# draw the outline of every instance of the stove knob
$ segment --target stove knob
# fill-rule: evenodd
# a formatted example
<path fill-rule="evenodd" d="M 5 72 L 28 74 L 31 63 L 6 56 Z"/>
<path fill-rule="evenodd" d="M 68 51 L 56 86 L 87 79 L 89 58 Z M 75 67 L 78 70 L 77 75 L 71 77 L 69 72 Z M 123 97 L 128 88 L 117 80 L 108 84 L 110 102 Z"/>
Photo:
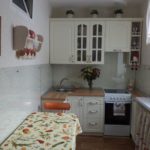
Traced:
<path fill-rule="evenodd" d="M 119 100 L 122 101 L 123 99 L 121 96 Z"/>
<path fill-rule="evenodd" d="M 113 97 L 113 101 L 117 100 L 115 99 L 117 98 Z"/>
<path fill-rule="evenodd" d="M 123 100 L 126 101 L 126 98 L 124 96 Z"/>
<path fill-rule="evenodd" d="M 113 97 L 110 97 L 110 100 L 113 101 Z"/>

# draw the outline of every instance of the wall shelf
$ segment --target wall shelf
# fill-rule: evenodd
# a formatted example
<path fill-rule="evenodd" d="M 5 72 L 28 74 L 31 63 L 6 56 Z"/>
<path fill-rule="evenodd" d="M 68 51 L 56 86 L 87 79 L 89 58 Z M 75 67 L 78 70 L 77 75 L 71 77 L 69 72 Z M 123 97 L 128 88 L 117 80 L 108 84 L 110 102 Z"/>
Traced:
<path fill-rule="evenodd" d="M 37 51 L 38 53 L 41 49 L 43 42 L 43 36 L 39 34 L 37 34 L 32 30 L 31 30 L 24 26 L 17 26 L 13 28 L 13 49 L 16 50 L 16 55 L 19 59 L 20 57 L 25 58 L 33 58 L 36 54 Z"/>

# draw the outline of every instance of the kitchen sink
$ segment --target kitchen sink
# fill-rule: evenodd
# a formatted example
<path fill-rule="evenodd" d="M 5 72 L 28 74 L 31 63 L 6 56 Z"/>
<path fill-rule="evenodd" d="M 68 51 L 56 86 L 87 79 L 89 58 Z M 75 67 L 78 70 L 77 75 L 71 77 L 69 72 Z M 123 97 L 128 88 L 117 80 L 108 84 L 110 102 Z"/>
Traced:
<path fill-rule="evenodd" d="M 59 88 L 54 90 L 58 91 L 56 92 L 70 92 L 74 90 L 70 88 Z"/>

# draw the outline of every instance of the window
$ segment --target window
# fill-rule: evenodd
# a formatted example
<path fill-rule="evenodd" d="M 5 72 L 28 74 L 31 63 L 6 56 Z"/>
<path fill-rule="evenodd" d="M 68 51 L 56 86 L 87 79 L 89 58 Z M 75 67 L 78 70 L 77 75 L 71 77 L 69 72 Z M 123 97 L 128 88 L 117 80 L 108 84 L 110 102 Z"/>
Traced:
<path fill-rule="evenodd" d="M 26 13 L 31 17 L 29 18 L 32 18 L 33 4 L 33 0 L 12 0 L 14 4 L 15 4 Z"/>
<path fill-rule="evenodd" d="M 147 28 L 146 32 L 147 36 L 146 34 L 146 43 L 149 44 L 150 44 L 150 2 L 149 0 L 147 10 L 146 23 L 146 30 Z"/>

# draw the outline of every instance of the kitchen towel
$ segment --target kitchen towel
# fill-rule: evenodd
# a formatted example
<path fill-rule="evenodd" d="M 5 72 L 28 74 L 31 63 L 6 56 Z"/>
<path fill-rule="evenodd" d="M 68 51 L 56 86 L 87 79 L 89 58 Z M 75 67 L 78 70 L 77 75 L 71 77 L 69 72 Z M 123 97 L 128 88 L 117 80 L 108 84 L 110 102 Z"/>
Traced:
<path fill-rule="evenodd" d="M 121 102 L 117 102 L 113 104 L 113 115 L 116 116 L 125 116 L 125 103 Z"/>

